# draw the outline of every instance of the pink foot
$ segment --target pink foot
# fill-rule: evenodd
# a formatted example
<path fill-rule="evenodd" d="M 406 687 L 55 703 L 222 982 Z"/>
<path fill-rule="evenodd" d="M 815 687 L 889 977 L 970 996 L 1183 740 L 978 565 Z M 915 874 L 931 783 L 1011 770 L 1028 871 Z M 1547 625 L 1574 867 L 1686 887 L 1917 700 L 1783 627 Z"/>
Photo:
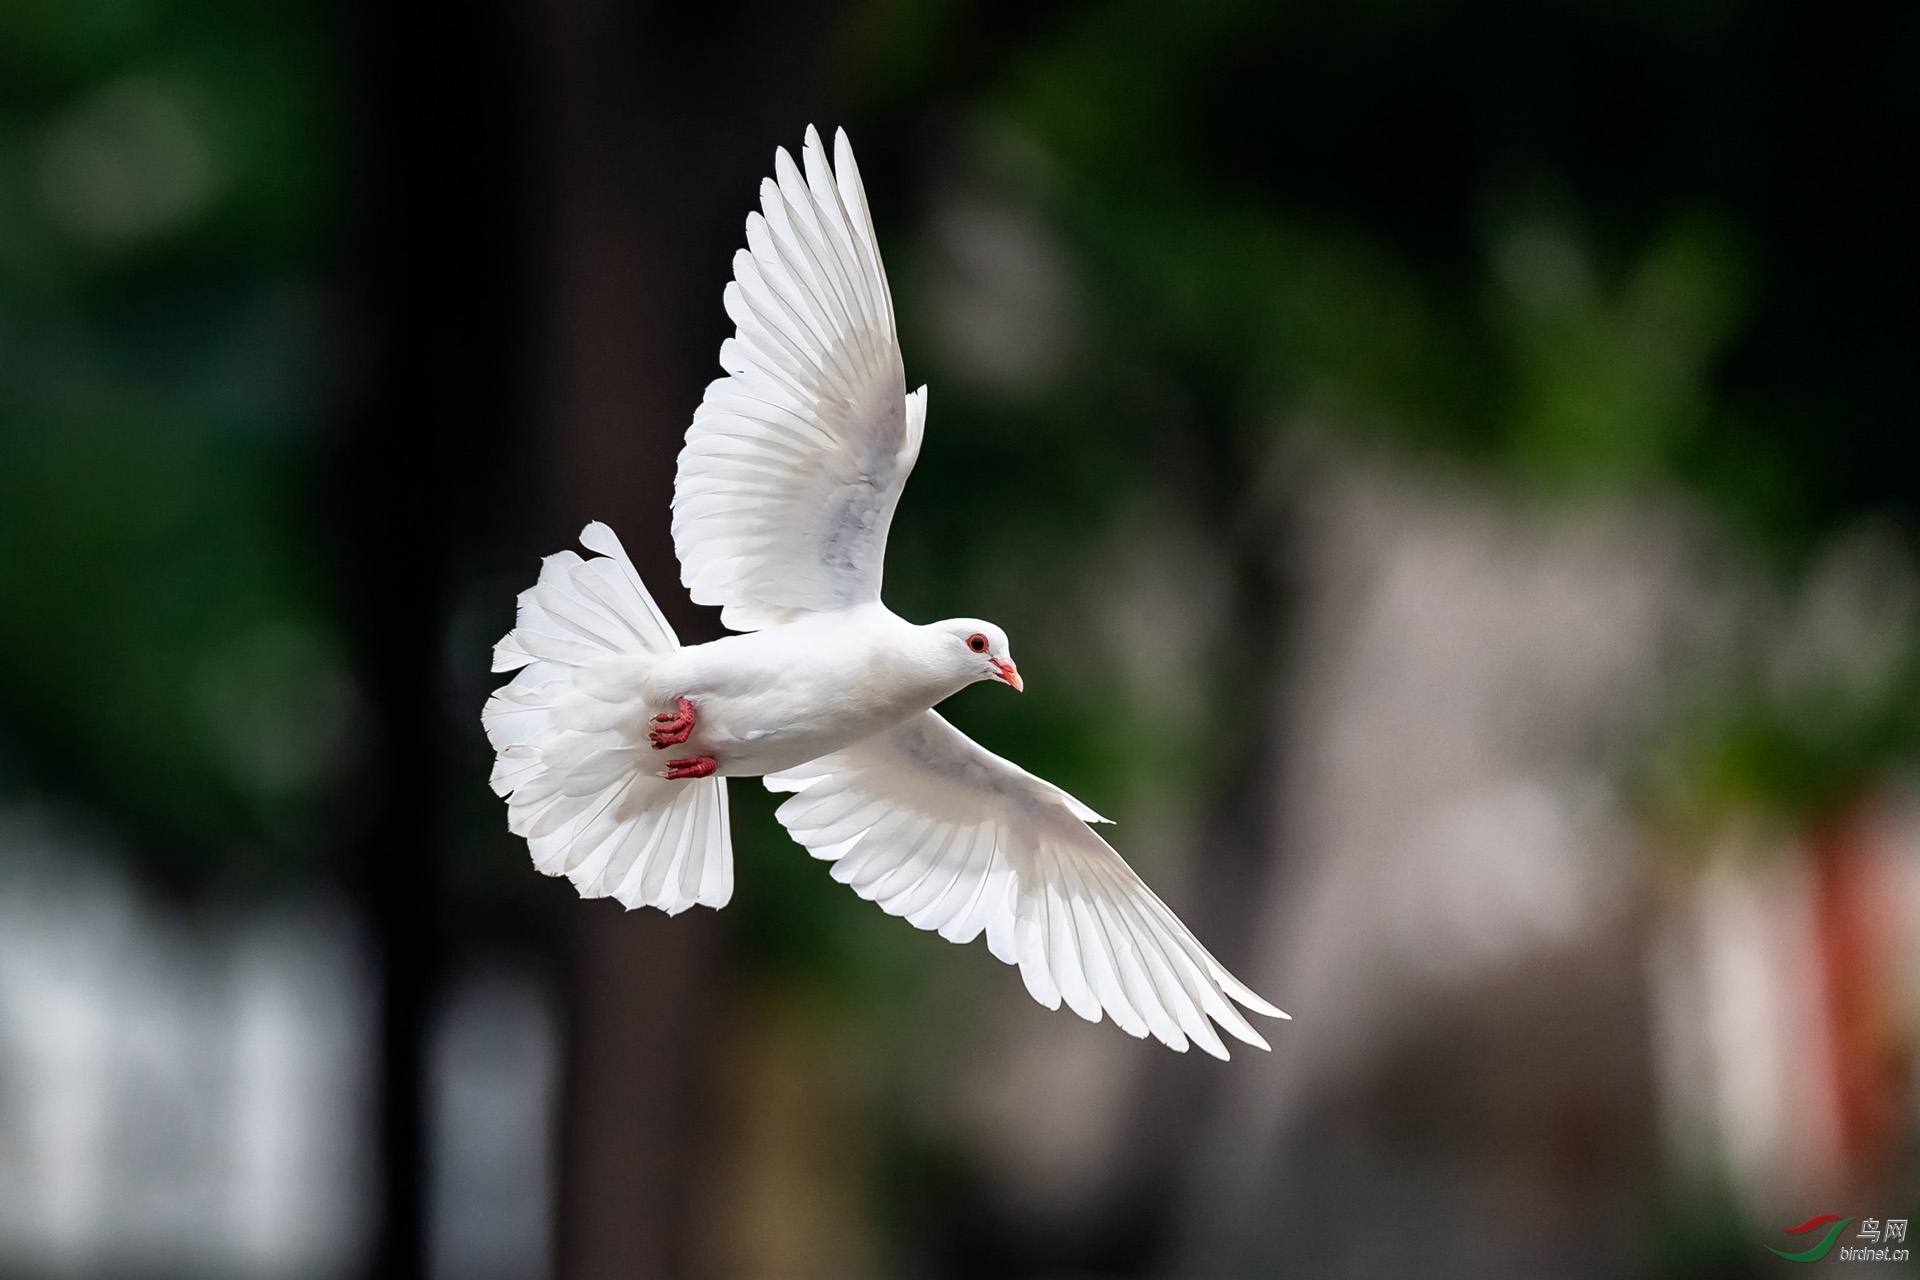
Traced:
<path fill-rule="evenodd" d="M 664 777 L 669 780 L 678 780 L 708 777 L 716 773 L 718 766 L 716 758 L 707 756 L 667 761 L 668 771 Z"/>
<path fill-rule="evenodd" d="M 695 706 L 686 698 L 681 696 L 678 700 L 678 710 L 674 713 L 662 713 L 651 718 L 654 726 L 648 734 L 655 750 L 686 742 L 696 724 Z"/>

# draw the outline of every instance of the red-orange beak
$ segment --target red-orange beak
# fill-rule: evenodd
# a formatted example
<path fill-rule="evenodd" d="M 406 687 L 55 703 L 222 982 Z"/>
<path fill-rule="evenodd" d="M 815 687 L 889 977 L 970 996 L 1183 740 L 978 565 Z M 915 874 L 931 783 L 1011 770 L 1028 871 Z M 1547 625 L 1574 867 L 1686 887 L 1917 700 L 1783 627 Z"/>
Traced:
<path fill-rule="evenodd" d="M 1024 691 L 1023 682 L 1015 664 L 1009 659 L 994 658 L 989 661 L 997 674 L 998 678 L 1018 691 Z"/>

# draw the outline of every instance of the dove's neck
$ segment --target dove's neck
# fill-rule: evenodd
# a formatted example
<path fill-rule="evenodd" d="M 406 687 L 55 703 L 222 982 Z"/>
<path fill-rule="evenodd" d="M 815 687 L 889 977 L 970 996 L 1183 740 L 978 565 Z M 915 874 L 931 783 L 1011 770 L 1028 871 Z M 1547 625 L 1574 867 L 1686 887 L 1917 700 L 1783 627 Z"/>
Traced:
<path fill-rule="evenodd" d="M 904 702 L 912 702 L 916 711 L 935 705 L 980 679 L 978 661 L 951 632 L 936 624 L 919 627 L 889 615 L 894 626 L 890 637 L 887 682 L 899 692 Z"/>

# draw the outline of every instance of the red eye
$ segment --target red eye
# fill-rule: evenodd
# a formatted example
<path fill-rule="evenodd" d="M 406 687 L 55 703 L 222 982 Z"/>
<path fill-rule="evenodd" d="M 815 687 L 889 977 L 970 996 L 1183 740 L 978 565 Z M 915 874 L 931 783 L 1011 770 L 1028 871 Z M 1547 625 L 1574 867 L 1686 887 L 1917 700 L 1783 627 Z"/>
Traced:
<path fill-rule="evenodd" d="M 989 647 L 988 637 L 981 633 L 975 633 L 968 638 L 967 645 L 974 653 L 986 653 Z"/>

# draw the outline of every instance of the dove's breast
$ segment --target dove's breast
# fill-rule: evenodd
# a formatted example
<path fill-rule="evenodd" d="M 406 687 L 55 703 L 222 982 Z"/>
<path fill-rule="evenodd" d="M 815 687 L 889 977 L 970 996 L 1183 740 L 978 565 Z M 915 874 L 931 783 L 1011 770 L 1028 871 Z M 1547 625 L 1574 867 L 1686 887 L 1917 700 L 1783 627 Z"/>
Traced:
<path fill-rule="evenodd" d="M 684 648 L 665 656 L 648 674 L 645 693 L 650 709 L 669 710 L 684 696 L 696 706 L 697 723 L 689 741 L 672 754 L 713 756 L 726 776 L 753 776 L 791 768 L 894 726 L 954 692 L 931 684 L 911 655 L 912 627 L 887 613 L 880 617 L 864 612 L 850 615 L 813 615 L 792 624 Z"/>

